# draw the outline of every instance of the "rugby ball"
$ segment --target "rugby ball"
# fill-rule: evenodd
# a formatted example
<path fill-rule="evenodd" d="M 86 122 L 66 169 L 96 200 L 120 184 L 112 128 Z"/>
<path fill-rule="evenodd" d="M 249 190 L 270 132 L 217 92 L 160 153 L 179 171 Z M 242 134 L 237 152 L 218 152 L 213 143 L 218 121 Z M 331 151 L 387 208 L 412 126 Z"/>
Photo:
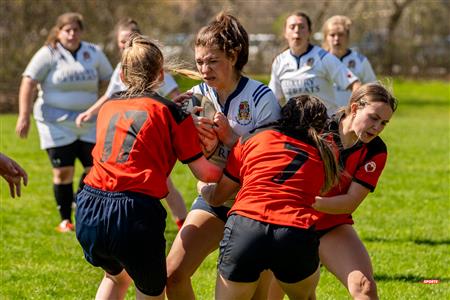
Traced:
<path fill-rule="evenodd" d="M 199 107 L 201 106 L 201 102 L 203 95 L 199 94 L 193 94 L 192 97 L 187 100 L 183 102 L 182 107 L 183 111 L 184 111 L 187 113 L 192 113 L 193 109 L 197 106 Z"/>

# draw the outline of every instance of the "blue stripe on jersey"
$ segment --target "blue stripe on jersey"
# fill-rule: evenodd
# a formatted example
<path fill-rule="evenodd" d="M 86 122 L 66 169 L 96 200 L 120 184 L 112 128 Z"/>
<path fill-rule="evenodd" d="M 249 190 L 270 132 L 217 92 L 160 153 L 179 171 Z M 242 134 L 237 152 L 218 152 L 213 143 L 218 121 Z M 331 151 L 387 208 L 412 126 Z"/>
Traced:
<path fill-rule="evenodd" d="M 227 98 L 223 112 L 226 116 L 227 115 L 231 102 L 236 96 L 240 94 L 240 92 L 244 89 L 246 85 L 249 80 L 247 77 L 242 76 L 235 91 Z"/>
<path fill-rule="evenodd" d="M 343 61 L 345 57 L 349 56 L 352 52 L 349 48 L 346 53 L 339 59 L 342 61 Z"/>
<path fill-rule="evenodd" d="M 262 89 L 264 86 L 264 84 L 260 84 L 255 90 L 252 94 L 252 97 L 255 97 L 256 93 L 258 93 L 260 89 Z"/>
<path fill-rule="evenodd" d="M 318 53 L 319 57 L 321 60 L 328 54 L 330 53 L 323 49 L 320 49 Z"/>
<path fill-rule="evenodd" d="M 255 106 L 256 108 L 259 102 L 263 97 L 263 96 L 269 92 L 270 92 L 270 90 L 268 87 L 259 97 L 255 102 Z"/>
<path fill-rule="evenodd" d="M 201 82 L 199 86 L 201 93 L 201 94 L 205 96 L 206 92 L 205 94 L 205 83 L 203 82 Z"/>
<path fill-rule="evenodd" d="M 268 89 L 268 87 L 263 84 L 261 84 L 262 89 L 260 89 L 256 94 L 255 96 L 254 94 L 254 99 L 255 99 L 259 100 L 261 93 L 266 92 L 264 91 Z M 259 89 L 259 87 L 257 88 Z"/>

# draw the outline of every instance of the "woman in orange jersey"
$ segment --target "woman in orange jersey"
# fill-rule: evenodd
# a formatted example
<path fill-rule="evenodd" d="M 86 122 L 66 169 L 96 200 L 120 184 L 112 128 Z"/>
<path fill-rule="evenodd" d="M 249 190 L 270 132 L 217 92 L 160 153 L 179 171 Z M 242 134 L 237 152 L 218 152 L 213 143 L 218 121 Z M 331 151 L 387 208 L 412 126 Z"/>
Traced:
<path fill-rule="evenodd" d="M 166 180 L 177 159 L 187 164 L 198 179 L 208 182 L 216 181 L 220 178 L 221 170 L 206 160 L 202 153 L 198 134 L 191 115 L 185 113 L 174 103 L 158 95 L 155 91 L 163 80 L 163 56 L 156 44 L 140 35 L 136 34 L 129 39 L 123 52 L 121 62 L 121 74 L 123 82 L 128 87 L 127 91 L 108 101 L 100 108 L 97 124 L 97 142 L 92 153 L 94 162 L 91 172 L 86 176 L 84 189 L 77 198 L 76 229 L 77 237 L 83 249 L 87 262 L 104 269 L 105 275 L 97 291 L 96 299 L 123 299 L 131 281 L 134 281 L 137 299 L 163 299 L 166 281 L 165 240 L 164 235 L 166 212 L 159 200 L 168 194 Z"/>
<path fill-rule="evenodd" d="M 216 285 L 216 299 L 250 299 L 255 291 L 260 273 L 266 269 L 270 269 L 288 296 L 293 299 L 306 299 L 314 289 L 319 279 L 318 237 L 314 229 L 316 222 L 322 214 L 312 208 L 314 197 L 322 191 L 327 191 L 338 178 L 337 163 L 331 150 L 320 134 L 327 120 L 327 112 L 324 104 L 315 96 L 303 95 L 291 99 L 282 109 L 280 121 L 271 126 L 261 127 L 253 133 L 240 138 L 231 151 L 224 174 L 217 185 L 198 185 L 203 197 L 212 205 L 220 205 L 237 192 L 236 200 L 230 211 L 221 243 L 218 266 L 219 274 Z"/>
<path fill-rule="evenodd" d="M 331 121 L 327 127 L 339 149 L 339 163 L 343 171 L 338 184 L 323 196 L 317 196 L 315 202 L 312 206 L 317 210 L 326 213 L 316 224 L 320 239 L 319 255 L 322 264 L 342 282 L 348 290 L 353 299 L 378 299 L 376 286 L 373 276 L 372 264 L 368 252 L 352 226 L 353 222 L 351 215 L 370 192 L 373 192 L 386 163 L 387 155 L 387 148 L 379 135 L 387 124 L 395 111 L 397 106 L 397 101 L 383 86 L 377 83 L 369 83 L 358 88 L 351 96 L 349 105 L 332 117 Z M 269 299 L 283 299 L 274 283 L 271 288 Z"/>

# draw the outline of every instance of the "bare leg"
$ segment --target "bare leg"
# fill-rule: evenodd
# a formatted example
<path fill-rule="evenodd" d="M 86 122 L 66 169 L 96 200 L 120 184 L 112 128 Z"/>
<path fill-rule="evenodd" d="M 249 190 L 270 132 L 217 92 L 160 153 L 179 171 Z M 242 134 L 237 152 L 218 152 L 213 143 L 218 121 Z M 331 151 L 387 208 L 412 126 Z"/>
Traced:
<path fill-rule="evenodd" d="M 167 180 L 167 184 L 169 192 L 166 198 L 167 203 L 170 210 L 179 228 L 180 229 L 187 215 L 187 211 L 186 206 L 181 194 L 180 193 L 173 184 L 173 183 L 170 177 L 168 177 Z"/>
<path fill-rule="evenodd" d="M 269 299 L 271 300 L 273 299 L 269 297 L 269 290 L 271 282 L 272 282 L 273 274 L 270 270 L 266 270 L 262 272 L 261 271 L 260 277 L 258 281 L 258 284 L 254 293 L 253 297 L 250 299 L 255 300 L 265 300 Z"/>
<path fill-rule="evenodd" d="M 139 300 L 164 300 L 164 294 L 165 296 L 164 290 L 160 295 L 156 296 L 152 296 L 146 295 L 141 292 L 137 289 L 136 290 L 136 299 Z M 114 299 L 116 298 L 112 298 L 110 299 Z"/>
<path fill-rule="evenodd" d="M 216 282 L 215 297 L 216 300 L 233 300 L 237 299 L 242 300 L 251 299 L 255 291 L 258 284 L 258 281 L 253 282 L 249 283 L 237 282 L 230 281 L 224 278 L 219 274 L 218 274 Z"/>
<path fill-rule="evenodd" d="M 171 248 L 167 258 L 167 267 L 168 277 L 166 291 L 168 299 L 181 299 L 186 300 L 191 299 L 195 299 L 195 297 L 191 282 L 191 277 L 206 257 L 218 247 L 219 243 L 223 236 L 224 226 L 224 222 L 208 212 L 197 209 L 190 211 L 183 226 L 177 235 Z"/>
<path fill-rule="evenodd" d="M 273 275 L 273 272 L 271 275 L 271 279 L 269 284 L 269 288 L 268 295 L 267 299 L 274 300 L 281 300 L 283 299 L 285 294 L 280 285 L 278 281 Z"/>
<path fill-rule="evenodd" d="M 128 288 L 132 280 L 124 269 L 120 274 L 114 276 L 109 274 L 105 272 L 105 276 L 101 282 L 97 291 L 96 298 L 97 300 L 110 299 L 124 299 Z"/>
<path fill-rule="evenodd" d="M 313 294 L 318 284 L 320 275 L 320 271 L 319 266 L 316 271 L 311 275 L 303 280 L 293 284 L 283 283 L 285 282 L 278 281 L 281 287 L 286 293 L 290 299 L 307 300 L 311 294 Z"/>
<path fill-rule="evenodd" d="M 353 299 L 378 299 L 376 285 L 373 277 L 373 273 L 371 261 L 366 249 L 352 226 L 348 224 L 344 224 L 332 230 L 323 236 L 320 240 L 319 254 L 322 264 L 342 282 L 347 288 Z"/>

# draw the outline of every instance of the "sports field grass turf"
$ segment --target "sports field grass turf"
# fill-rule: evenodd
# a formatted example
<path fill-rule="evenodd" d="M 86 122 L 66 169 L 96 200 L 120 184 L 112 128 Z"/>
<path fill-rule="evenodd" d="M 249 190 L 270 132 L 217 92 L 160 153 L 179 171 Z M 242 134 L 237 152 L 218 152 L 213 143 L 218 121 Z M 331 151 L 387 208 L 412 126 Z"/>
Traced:
<path fill-rule="evenodd" d="M 399 100 L 399 108 L 382 135 L 388 146 L 389 154 L 387 166 L 374 193 L 368 197 L 354 215 L 357 230 L 365 243 L 371 256 L 381 299 L 450 299 L 450 110 L 450 88 L 448 82 L 430 81 L 426 82 L 395 80 L 394 93 Z M 39 149 L 36 127 L 32 128 L 27 140 L 19 140 L 14 133 L 16 115 L 0 115 L 0 151 L 16 159 L 29 173 L 29 186 L 24 189 L 22 198 L 10 199 L 6 184 L 0 179 L 0 299 L 93 299 L 98 285 L 103 275 L 101 270 L 90 266 L 84 259 L 74 234 L 59 234 L 54 229 L 59 220 L 54 201 L 51 183 L 51 169 L 45 152 Z M 199 299 L 213 299 L 217 251 L 204 262 L 192 279 Z M 323 270 L 317 293 L 319 299 L 349 299 L 345 290 L 327 270 Z M 195 181 L 186 167 L 178 164 L 172 174 L 175 183 L 189 205 L 195 197 Z M 176 227 L 169 214 L 166 235 L 168 248 L 176 233 Z M 424 284 L 423 280 L 438 279 L 439 284 Z M 191 83 L 184 79 L 181 84 L 184 91 Z M 134 292 L 131 288 L 126 299 L 134 299 Z M 80 164 L 76 173 L 80 175 Z M 258 78 L 266 82 L 268 78 Z"/>

